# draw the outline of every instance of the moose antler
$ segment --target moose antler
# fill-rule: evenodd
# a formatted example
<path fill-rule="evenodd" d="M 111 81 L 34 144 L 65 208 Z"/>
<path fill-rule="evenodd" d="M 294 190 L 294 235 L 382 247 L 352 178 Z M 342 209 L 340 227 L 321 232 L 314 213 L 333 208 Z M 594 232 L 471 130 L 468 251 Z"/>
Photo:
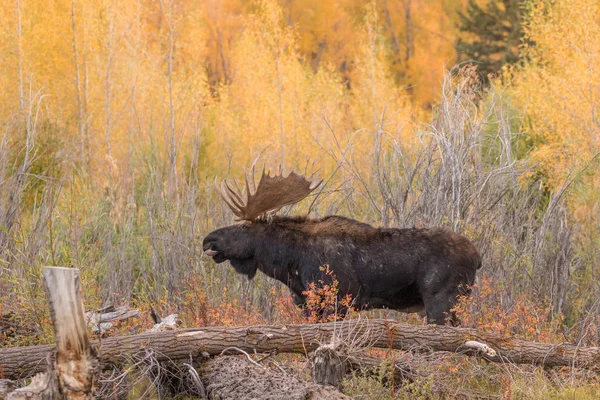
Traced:
<path fill-rule="evenodd" d="M 265 214 L 271 211 L 277 210 L 286 205 L 293 204 L 303 199 L 319 186 L 322 181 L 320 178 L 312 177 L 309 179 L 292 171 L 288 176 L 284 176 L 281 169 L 279 175 L 271 176 L 264 169 L 260 180 L 257 187 L 254 180 L 254 171 L 252 171 L 252 188 L 254 193 L 252 193 L 247 176 L 245 180 L 246 192 L 246 199 L 243 200 L 241 192 L 236 184 L 237 192 L 225 181 L 216 187 L 227 205 L 240 220 L 252 221 Z"/>

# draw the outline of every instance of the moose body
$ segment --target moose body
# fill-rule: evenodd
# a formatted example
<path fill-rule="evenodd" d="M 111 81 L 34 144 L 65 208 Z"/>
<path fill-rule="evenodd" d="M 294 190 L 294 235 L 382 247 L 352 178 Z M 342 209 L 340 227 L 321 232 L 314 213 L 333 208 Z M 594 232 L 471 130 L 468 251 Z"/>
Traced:
<path fill-rule="evenodd" d="M 447 317 L 453 318 L 452 308 L 459 295 L 470 293 L 468 287 L 473 284 L 477 270 L 481 265 L 480 257 L 474 246 L 463 236 L 445 228 L 419 229 L 378 228 L 354 220 L 338 216 L 319 218 L 273 216 L 218 229 L 205 236 L 202 249 L 218 263 L 228 260 L 236 271 L 252 279 L 258 270 L 288 286 L 296 304 L 301 305 L 305 302 L 304 292 L 310 288 L 310 284 L 327 278 L 320 267 L 328 264 L 338 283 L 339 295 L 349 294 L 357 309 L 387 308 L 405 312 L 426 312 L 428 323 L 444 324 Z"/>

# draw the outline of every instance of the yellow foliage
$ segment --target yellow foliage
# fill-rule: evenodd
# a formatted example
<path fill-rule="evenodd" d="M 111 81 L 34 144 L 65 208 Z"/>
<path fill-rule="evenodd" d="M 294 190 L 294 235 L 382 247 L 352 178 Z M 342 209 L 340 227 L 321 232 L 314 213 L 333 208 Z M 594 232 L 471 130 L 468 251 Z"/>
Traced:
<path fill-rule="evenodd" d="M 0 11 L 6 29 L 0 30 L 2 115 L 20 115 L 43 96 L 40 118 L 54 122 L 68 148 L 72 164 L 108 182 L 105 171 L 113 165 L 127 165 L 133 156 L 149 148 L 165 162 L 173 157 L 181 169 L 177 151 L 200 136 L 208 146 L 203 164 L 208 172 L 228 170 L 230 164 L 244 168 L 257 157 L 291 166 L 304 165 L 307 159 L 325 161 L 324 174 L 329 172 L 349 147 L 358 160 L 368 161 L 379 129 L 396 134 L 407 132 L 414 114 L 412 97 L 427 109 L 433 100 L 445 66 L 452 62 L 455 11 L 464 1 L 429 2 L 412 0 L 404 10 L 395 3 L 346 0 L 335 2 L 300 0 L 282 4 L 270 0 L 247 2 L 239 0 L 192 2 L 188 0 L 171 0 L 128 2 L 57 0 L 45 3 L 26 0 L 5 3 Z M 403 47 L 409 46 L 413 53 L 407 62 L 394 63 Z M 389 40 L 395 36 L 398 48 L 390 48 Z"/>
<path fill-rule="evenodd" d="M 232 50 L 231 65 L 232 82 L 219 88 L 218 100 L 211 109 L 211 120 L 215 123 L 209 149 L 209 163 L 221 171 L 228 171 L 232 166 L 234 173 L 250 165 L 260 156 L 263 161 L 279 162 L 286 166 L 303 167 L 308 160 L 319 160 L 319 167 L 324 175 L 331 172 L 348 147 L 352 147 L 354 156 L 367 163 L 372 153 L 377 130 L 388 129 L 396 136 L 411 117 L 411 107 L 407 94 L 398 90 L 388 76 L 374 11 L 367 19 L 361 32 L 362 40 L 357 47 L 350 91 L 346 86 L 340 74 L 332 64 L 325 62 L 315 74 L 303 60 L 299 50 L 298 31 L 284 24 L 282 11 L 274 2 L 264 1 L 258 9 L 244 20 L 245 31 Z"/>
<path fill-rule="evenodd" d="M 581 229 L 575 240 L 580 249 L 597 247 L 600 240 L 600 230 L 598 222 L 600 218 L 600 171 L 598 157 L 600 150 L 600 37 L 600 3 L 595 0 L 558 0 L 553 2 L 537 1 L 531 6 L 529 23 L 526 27 L 527 37 L 536 44 L 525 50 L 530 59 L 525 67 L 514 73 L 513 82 L 514 97 L 525 116 L 525 126 L 528 130 L 534 145 L 531 156 L 549 188 L 555 189 L 572 180 L 569 202 L 574 220 Z M 590 274 L 595 273 L 588 270 L 581 274 L 582 284 L 578 287 L 579 295 L 586 300 Z M 585 260 L 591 265 L 597 268 L 597 261 Z"/>
<path fill-rule="evenodd" d="M 551 185 L 555 186 L 570 173 L 586 164 L 600 149 L 600 125 L 597 120 L 600 109 L 600 22 L 600 4 L 594 0 L 559 0 L 550 4 L 544 1 L 534 2 L 526 29 L 527 37 L 536 44 L 526 50 L 531 60 L 526 67 L 515 75 L 514 87 L 521 106 L 528 119 L 530 133 L 539 142 L 534 156 L 543 163 Z"/>

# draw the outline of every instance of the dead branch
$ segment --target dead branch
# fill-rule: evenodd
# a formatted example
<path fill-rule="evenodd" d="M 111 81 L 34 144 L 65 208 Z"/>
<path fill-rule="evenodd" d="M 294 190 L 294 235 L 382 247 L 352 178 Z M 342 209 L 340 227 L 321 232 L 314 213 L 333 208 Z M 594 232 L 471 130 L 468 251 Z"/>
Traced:
<path fill-rule="evenodd" d="M 102 333 L 111 329 L 114 322 L 128 319 L 139 316 L 139 311 L 137 310 L 130 309 L 126 306 L 123 306 L 115 308 L 111 307 L 106 309 L 95 312 L 89 311 L 86 314 L 86 319 L 88 324 L 94 333 Z"/>

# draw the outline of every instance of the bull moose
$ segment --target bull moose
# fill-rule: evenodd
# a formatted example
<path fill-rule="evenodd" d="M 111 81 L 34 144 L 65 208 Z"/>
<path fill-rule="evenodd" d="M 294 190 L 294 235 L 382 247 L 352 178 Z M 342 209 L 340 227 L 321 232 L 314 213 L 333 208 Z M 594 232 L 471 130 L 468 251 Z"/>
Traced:
<path fill-rule="evenodd" d="M 339 295 L 350 294 L 357 309 L 387 308 L 409 313 L 425 311 L 428 323 L 445 324 L 448 317 L 451 323 L 456 322 L 452 309 L 459 295 L 469 294 L 469 287 L 473 284 L 477 269 L 481 268 L 481 259 L 474 245 L 463 236 L 445 228 L 419 229 L 379 228 L 341 216 L 328 216 L 320 218 L 311 218 L 304 216 L 279 216 L 273 214 L 282 207 L 296 203 L 306 197 L 320 185 L 321 179 L 310 178 L 291 172 L 286 177 L 283 173 L 273 176 L 264 171 L 257 187 L 252 178 L 253 193 L 246 177 L 246 198 L 224 181 L 218 188 L 224 201 L 237 217 L 239 223 L 213 231 L 204 238 L 202 250 L 218 264 L 228 260 L 235 271 L 252 279 L 258 270 L 288 286 L 297 305 L 302 306 L 305 302 L 305 294 L 310 284 L 322 278 L 322 266 L 328 264 L 338 280 Z"/>

